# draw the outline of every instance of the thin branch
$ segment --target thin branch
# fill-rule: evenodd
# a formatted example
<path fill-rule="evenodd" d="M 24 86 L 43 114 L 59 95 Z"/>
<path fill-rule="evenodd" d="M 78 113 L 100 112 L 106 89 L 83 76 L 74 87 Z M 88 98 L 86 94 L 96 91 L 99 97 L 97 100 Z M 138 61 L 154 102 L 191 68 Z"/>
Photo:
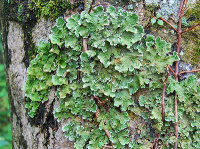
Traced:
<path fill-rule="evenodd" d="M 175 112 L 175 121 L 176 119 L 175 128 L 175 134 L 176 140 L 175 144 L 174 149 L 177 149 L 178 137 L 178 130 L 179 132 L 178 128 L 179 130 L 178 123 L 179 125 L 178 120 L 178 107 L 177 94 L 175 94 L 174 108 Z"/>
<path fill-rule="evenodd" d="M 167 75 L 165 81 L 163 85 L 162 99 L 162 122 L 164 122 L 165 112 L 165 89 L 166 83 L 168 79 L 169 75 L 169 71 L 167 71 Z"/>
<path fill-rule="evenodd" d="M 93 7 L 92 5 L 94 2 L 94 0 L 92 0 L 92 2 L 90 4 L 90 8 L 88 12 L 89 15 Z"/>
<path fill-rule="evenodd" d="M 109 139 L 112 146 L 112 148 L 114 148 L 113 145 L 112 141 L 110 140 L 110 136 L 111 136 L 109 131 L 107 129 L 103 130 L 105 131 L 106 135 Z"/>
<path fill-rule="evenodd" d="M 189 0 L 184 0 L 183 7 L 182 5 L 181 13 L 179 17 L 180 18 L 182 19 L 184 11 L 185 11 L 187 5 L 187 1 Z"/>
<path fill-rule="evenodd" d="M 179 17 L 178 26 L 178 30 L 177 34 L 178 36 L 177 51 L 178 56 L 180 52 L 181 40 L 181 30 L 182 20 L 183 14 L 187 5 L 187 0 L 184 0 L 183 7 L 182 5 L 181 13 Z M 178 104 L 177 97 L 177 93 L 175 92 L 174 106 L 175 114 L 175 118 L 176 122 L 178 122 Z M 178 134 L 179 128 L 178 124 L 179 123 L 175 123 L 175 133 L 176 141 L 174 145 L 174 149 L 177 149 L 178 139 Z M 179 74 L 178 61 L 176 61 L 175 64 L 175 81 L 179 82 L 178 75 Z"/>
<path fill-rule="evenodd" d="M 109 131 L 106 129 L 104 130 L 106 134 L 106 136 L 108 137 L 109 140 L 110 140 L 110 143 L 112 145 L 112 148 L 114 148 L 113 145 L 112 141 L 110 140 L 110 136 L 111 136 Z M 97 119 L 100 114 L 100 110 L 97 104 L 97 109 L 95 114 Z M 91 96 L 91 99 L 93 99 L 94 100 L 94 98 L 97 99 L 98 102 L 100 101 L 101 102 L 101 100 L 99 99 L 99 97 L 96 96 Z M 98 104 L 98 103 L 97 103 Z"/>
<path fill-rule="evenodd" d="M 160 135 L 160 133 L 158 133 L 157 135 L 157 139 L 156 137 L 153 149 L 156 149 L 158 140 Z"/>
<path fill-rule="evenodd" d="M 110 135 L 111 136 L 109 131 L 106 129 L 104 130 L 108 138 L 110 139 Z"/>
<path fill-rule="evenodd" d="M 176 75 L 172 68 L 167 64 L 167 66 L 171 72 L 172 72 L 175 77 Z"/>
<path fill-rule="evenodd" d="M 85 53 L 88 49 L 87 48 L 87 38 L 83 38 L 83 49 Z"/>
<path fill-rule="evenodd" d="M 196 69 L 196 70 L 187 71 L 183 71 L 178 74 L 180 74 L 189 73 L 196 72 L 200 71 L 200 69 Z"/>
<path fill-rule="evenodd" d="M 96 99 L 97 99 L 99 105 L 104 105 L 108 100 L 108 98 L 107 98 L 103 101 L 101 101 L 99 97 L 95 96 L 93 97 Z"/>
<path fill-rule="evenodd" d="M 177 149 L 178 143 L 178 138 L 176 138 L 176 140 L 174 144 L 174 149 Z"/>
<path fill-rule="evenodd" d="M 163 85 L 162 99 L 162 122 L 164 122 L 165 112 L 165 100 L 164 102 L 165 98 L 165 89 L 166 83 L 168 79 L 169 75 L 169 71 L 167 71 L 167 75 Z M 156 140 L 155 138 L 154 149 L 156 149 L 157 144 L 160 134 L 159 132 L 157 135 L 157 136 Z"/>
<path fill-rule="evenodd" d="M 200 25 L 200 21 L 199 23 L 190 28 L 189 28 L 186 30 L 181 32 L 181 34 L 191 30 Z"/>
<path fill-rule="evenodd" d="M 87 38 L 83 38 L 83 49 L 85 53 L 88 49 L 87 48 Z M 88 11 L 88 13 L 89 15 L 93 7 L 92 5 L 94 2 L 94 0 L 92 0 L 90 4 L 90 7 Z M 85 0 L 85 6 L 87 2 L 86 0 Z"/>
<path fill-rule="evenodd" d="M 179 10 L 177 16 L 177 18 L 179 18 L 181 10 L 182 10 L 183 2 L 183 0 L 181 0 Z"/>
<path fill-rule="evenodd" d="M 103 148 L 103 149 L 106 148 L 115 148 L 113 146 L 103 145 L 102 144 Z"/>
<path fill-rule="evenodd" d="M 159 19 L 163 20 L 162 21 L 166 23 L 171 27 L 177 32 L 179 31 L 174 27 L 174 26 L 164 19 L 165 18 L 160 17 Z"/>

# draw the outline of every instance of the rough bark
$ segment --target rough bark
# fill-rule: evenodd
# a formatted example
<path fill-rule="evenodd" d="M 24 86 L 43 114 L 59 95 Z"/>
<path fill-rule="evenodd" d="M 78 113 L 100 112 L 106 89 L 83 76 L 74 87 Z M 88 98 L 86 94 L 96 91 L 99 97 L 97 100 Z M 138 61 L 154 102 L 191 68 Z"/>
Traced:
<path fill-rule="evenodd" d="M 42 149 L 49 148 L 47 149 L 73 148 L 73 143 L 68 141 L 64 136 L 64 134 L 62 131 L 62 122 L 59 123 L 54 119 L 53 112 L 54 107 L 59 105 L 58 103 L 53 105 L 54 98 L 54 94 L 49 94 L 49 102 L 42 104 L 39 113 L 40 113 L 35 119 L 30 119 L 27 112 L 25 108 L 25 94 L 22 88 L 26 81 L 27 73 L 27 69 L 29 62 L 28 51 L 31 50 L 31 36 L 30 32 L 34 25 L 35 29 L 32 34 L 36 41 L 32 41 L 37 43 L 39 38 L 47 38 L 50 32 L 49 27 L 48 21 L 43 21 L 36 25 L 36 20 L 29 20 L 19 23 L 16 18 L 11 17 L 13 16 L 7 16 L 8 8 L 6 8 L 6 1 L 1 1 L 1 19 L 2 41 L 4 61 L 5 67 L 6 79 L 8 88 L 8 92 L 10 104 L 11 118 L 11 122 L 13 137 L 13 148 L 20 149 Z M 10 14 L 15 12 L 10 11 Z M 24 3 L 28 3 L 25 0 Z M 16 15 L 13 17 L 17 17 Z"/>

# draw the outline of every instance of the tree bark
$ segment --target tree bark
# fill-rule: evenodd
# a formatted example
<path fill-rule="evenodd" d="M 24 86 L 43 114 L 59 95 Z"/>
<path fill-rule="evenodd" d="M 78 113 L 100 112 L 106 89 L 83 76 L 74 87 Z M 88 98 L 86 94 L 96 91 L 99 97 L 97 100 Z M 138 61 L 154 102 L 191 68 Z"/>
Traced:
<path fill-rule="evenodd" d="M 37 40 L 41 37 L 48 38 L 48 34 L 50 33 L 48 21 L 42 21 L 42 27 L 40 23 L 36 25 L 37 20 L 34 17 L 30 19 L 20 22 L 17 20 L 17 16 L 14 11 L 13 1 L 10 1 L 10 5 L 5 1 L 2 0 L 1 3 L 1 16 L 0 14 L 1 21 L 2 41 L 3 53 L 5 68 L 6 77 L 9 99 L 10 104 L 11 118 L 10 118 L 12 129 L 13 148 L 18 149 L 46 149 L 44 148 L 53 149 L 67 148 L 72 149 L 73 147 L 73 142 L 68 141 L 65 137 L 62 131 L 62 122 L 58 123 L 54 118 L 53 113 L 53 109 L 60 104 L 53 105 L 54 96 L 50 93 L 49 101 L 41 106 L 38 116 L 33 119 L 30 119 L 26 110 L 25 105 L 25 94 L 22 88 L 26 82 L 27 74 L 27 68 L 29 64 L 29 60 L 28 51 L 32 51 L 31 44 L 31 31 L 35 25 L 37 29 L 37 26 L 42 32 L 38 33 L 39 30 L 33 31 L 33 36 L 38 36 Z M 26 0 L 22 3 L 29 3 Z M 19 5 L 20 1 L 15 3 Z M 14 14 L 14 16 L 11 15 Z"/>

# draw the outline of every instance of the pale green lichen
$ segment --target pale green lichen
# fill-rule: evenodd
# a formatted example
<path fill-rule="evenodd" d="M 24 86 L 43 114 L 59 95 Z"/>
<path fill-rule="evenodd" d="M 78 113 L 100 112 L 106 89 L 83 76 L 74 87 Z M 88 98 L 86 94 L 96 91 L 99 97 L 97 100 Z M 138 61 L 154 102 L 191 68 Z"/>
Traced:
<path fill-rule="evenodd" d="M 160 9 L 156 12 L 161 14 L 163 18 L 168 19 L 171 17 L 177 21 L 178 21 L 178 18 L 176 17 L 178 13 L 180 5 L 180 0 L 162 0 L 164 1 L 158 0 L 145 0 L 145 4 L 154 6 L 158 6 Z M 189 0 L 187 5 L 190 6 L 188 5 L 192 5 L 194 4 L 196 0 L 191 0 L 190 2 Z"/>
<path fill-rule="evenodd" d="M 98 6 L 89 15 L 86 10 L 67 19 L 67 23 L 61 18 L 57 19 L 57 23 L 52 29 L 52 33 L 49 37 L 51 42 L 49 43 L 43 40 L 39 42 L 38 52 L 34 60 L 31 61 L 28 70 L 28 79 L 24 88 L 28 101 L 25 107 L 29 109 L 29 115 L 32 117 L 36 116 L 39 105 L 47 101 L 49 92 L 54 87 L 56 91 L 55 94 L 60 102 L 60 107 L 54 110 L 54 116 L 59 120 L 70 119 L 71 121 L 63 127 L 66 137 L 75 142 L 74 146 L 79 149 L 85 146 L 90 149 L 98 149 L 112 142 L 115 148 L 125 148 L 126 145 L 132 148 L 150 148 L 154 142 L 153 134 L 161 132 L 163 146 L 171 148 L 175 139 L 173 126 L 175 122 L 173 110 L 174 95 L 172 93 L 176 91 L 179 102 L 179 117 L 184 121 L 180 125 L 179 147 L 185 148 L 184 143 L 186 143 L 193 148 L 200 147 L 198 143 L 199 124 L 198 106 L 200 89 L 197 85 L 197 80 L 195 76 L 190 76 L 181 82 L 176 82 L 174 78 L 170 75 L 166 90 L 165 122 L 162 122 L 161 109 L 162 88 L 167 64 L 172 65 L 173 62 L 179 60 L 176 51 L 173 54 L 167 55 L 171 51 L 170 44 L 164 41 L 159 37 L 155 38 L 151 35 L 143 36 L 143 27 L 138 25 L 138 18 L 137 14 L 127 12 L 120 8 L 116 9 L 110 5 L 105 13 L 102 6 Z M 139 117 L 144 121 L 146 125 L 138 125 L 138 138 L 129 140 L 129 121 L 133 116 Z M 83 38 L 87 38 L 87 51 L 83 52 Z M 106 136 L 105 131 L 111 133 L 110 137 Z"/>

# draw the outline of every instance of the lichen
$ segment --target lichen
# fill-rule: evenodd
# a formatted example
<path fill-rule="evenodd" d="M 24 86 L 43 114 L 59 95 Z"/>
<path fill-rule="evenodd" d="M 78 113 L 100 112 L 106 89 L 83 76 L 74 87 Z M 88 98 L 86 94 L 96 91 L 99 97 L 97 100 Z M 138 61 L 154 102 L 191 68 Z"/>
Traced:
<path fill-rule="evenodd" d="M 180 0 L 168 0 L 170 1 L 164 0 L 163 1 L 157 0 L 145 0 L 145 4 L 154 6 L 158 6 L 161 8 L 156 12 L 161 14 L 163 18 L 168 19 L 171 17 L 174 19 L 176 20 L 174 21 L 178 21 L 178 18 L 175 16 L 177 16 L 180 5 Z M 192 0 L 188 2 L 188 6 L 191 5 L 193 5 L 195 1 L 196 0 Z"/>
<path fill-rule="evenodd" d="M 186 79 L 178 83 L 171 75 L 166 85 L 165 120 L 162 120 L 161 104 L 163 88 L 163 79 L 165 75 L 167 64 L 172 65 L 174 61 L 178 61 L 179 59 L 176 52 L 169 54 L 171 51 L 170 45 L 159 37 L 155 38 L 151 35 L 143 36 L 143 27 L 137 24 L 138 18 L 137 14 L 132 13 L 125 11 L 121 8 L 116 9 L 112 6 L 108 7 L 106 13 L 101 5 L 94 9 L 89 15 L 87 11 L 72 16 L 65 21 L 61 18 L 57 19 L 57 24 L 52 28 L 52 32 L 49 36 L 51 42 L 47 42 L 43 40 L 39 42 L 37 56 L 31 61 L 28 70 L 28 79 L 24 88 L 28 101 L 25 107 L 29 109 L 29 115 L 33 117 L 38 115 L 39 105 L 48 101 L 49 91 L 55 87 L 55 95 L 60 102 L 60 106 L 54 110 L 54 115 L 59 121 L 71 119 L 62 129 L 65 133 L 66 137 L 75 142 L 74 145 L 77 149 L 85 147 L 98 149 L 111 144 L 116 148 L 150 148 L 154 142 L 157 133 L 162 134 L 161 141 L 162 146 L 171 148 L 176 140 L 173 126 L 176 122 L 174 118 L 174 98 L 173 91 L 177 93 L 179 102 L 179 116 L 182 121 L 180 124 L 180 134 L 178 147 L 184 149 L 184 143 L 194 148 L 200 147 L 198 143 L 199 123 L 198 108 L 196 104 L 199 100 L 200 87 L 196 86 L 197 80 L 195 76 L 190 76 Z M 87 50 L 83 50 L 84 46 L 83 38 L 87 40 Z M 130 133 L 134 135 L 131 142 L 129 137 Z M 145 123 L 132 122 L 136 119 Z M 142 16 L 146 13 L 138 10 Z M 160 33 L 164 32 L 160 25 Z M 134 129 L 137 124 L 138 130 Z M 191 102 L 187 102 L 190 98 Z"/>
<path fill-rule="evenodd" d="M 194 68 L 200 68 L 200 27 L 196 27 L 196 28 L 190 31 L 183 34 L 182 33 L 182 37 L 181 44 L 182 42 L 181 49 L 183 52 L 181 56 L 183 62 L 192 64 Z M 192 2 L 190 2 L 189 7 L 184 15 L 183 19 L 182 20 L 182 29 L 183 31 L 198 23 L 200 19 L 200 8 L 199 10 L 200 5 L 200 1 L 199 0 L 194 4 L 192 6 Z M 155 36 L 160 36 L 168 42 L 172 43 L 174 46 L 172 47 L 176 48 L 177 41 L 177 37 L 175 32 L 172 29 L 172 28 L 165 23 L 164 22 L 164 26 L 160 26 L 156 24 L 152 25 L 150 23 L 149 25 L 151 32 L 149 32 Z M 150 11 L 151 10 L 154 8 L 153 5 L 149 4 L 150 5 L 145 5 L 146 9 Z M 176 24 L 175 20 L 171 19 L 167 19 L 171 24 L 175 26 Z M 157 12 L 161 12 L 163 10 L 161 10 Z M 174 9 L 172 8 L 171 8 L 169 9 Z M 163 14 L 162 17 L 164 17 Z"/>

